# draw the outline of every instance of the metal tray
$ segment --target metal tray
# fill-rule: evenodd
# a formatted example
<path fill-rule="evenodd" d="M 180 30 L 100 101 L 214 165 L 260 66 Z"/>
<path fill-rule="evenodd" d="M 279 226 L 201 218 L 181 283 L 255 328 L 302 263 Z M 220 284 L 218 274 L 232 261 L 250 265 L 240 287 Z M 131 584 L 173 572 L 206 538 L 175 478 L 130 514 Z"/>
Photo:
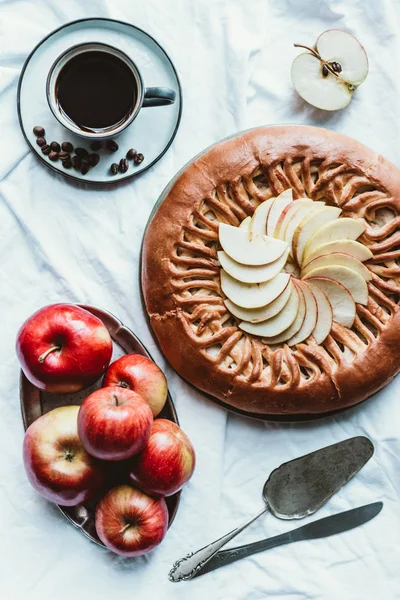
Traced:
<path fill-rule="evenodd" d="M 41 391 L 28 381 L 21 371 L 20 382 L 20 398 L 22 418 L 25 430 L 39 417 L 53 409 L 64 405 L 79 404 L 93 391 L 101 387 L 101 379 L 90 387 L 76 394 L 64 395 L 57 395 Z M 136 353 L 151 358 L 150 354 L 138 338 L 114 316 L 106 311 L 89 305 L 79 305 L 101 319 L 107 328 L 113 340 L 113 360 L 127 353 Z M 95 530 L 95 514 L 96 500 L 73 507 L 57 506 L 68 520 L 92 541 L 104 547 Z M 167 401 L 159 416 L 179 424 L 175 408 L 171 397 L 168 391 Z M 166 499 L 169 515 L 169 526 L 171 526 L 178 508 L 180 499 L 180 491 Z M 117 485 L 119 476 L 118 469 L 118 463 L 115 463 L 115 472 L 112 476 L 113 485 Z M 111 462 L 109 466 L 114 466 Z"/>

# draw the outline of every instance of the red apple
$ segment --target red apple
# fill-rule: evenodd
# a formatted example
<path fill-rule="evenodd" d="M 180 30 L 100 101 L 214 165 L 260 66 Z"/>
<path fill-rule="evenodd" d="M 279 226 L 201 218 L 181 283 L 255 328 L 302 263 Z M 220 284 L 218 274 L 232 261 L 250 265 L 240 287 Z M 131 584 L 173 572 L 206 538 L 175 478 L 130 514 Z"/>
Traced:
<path fill-rule="evenodd" d="M 105 388 L 101 388 L 94 392 L 86 398 L 81 406 L 78 417 L 78 432 L 83 445 L 89 454 L 99 459 L 115 461 L 127 459 L 141 451 L 145 446 L 151 433 L 153 418 L 151 410 L 147 403 L 136 393 L 130 390 L 115 386 L 110 386 Z"/>
<path fill-rule="evenodd" d="M 112 551 L 122 556 L 133 557 L 141 555 L 151 550 L 161 542 L 165 536 L 168 526 L 168 511 L 164 498 L 156 499 L 152 498 L 138 490 L 127 485 L 121 485 L 110 490 L 101 500 L 96 509 L 95 522 L 96 530 L 102 542 Z"/>
<path fill-rule="evenodd" d="M 41 308 L 25 321 L 18 333 L 16 348 L 19 361 L 26 376 L 39 389 L 54 393 L 75 393 L 94 383 L 104 372 L 110 361 L 112 353 L 112 341 L 107 329 L 101 320 L 86 310 L 77 306 L 68 304 L 55 304 Z"/>
<path fill-rule="evenodd" d="M 131 481 L 147 493 L 158 496 L 169 496 L 179 491 L 192 475 L 195 467 L 195 452 L 190 440 L 177 424 L 165 419 L 156 419 L 154 423 L 148 443 L 142 452 L 133 460 L 129 475 Z"/>
<path fill-rule="evenodd" d="M 43 415 L 31 424 L 25 434 L 23 446 L 23 456 L 25 469 L 29 480 L 33 487 L 43 496 L 50 501 L 66 506 L 74 506 L 93 498 L 103 484 L 103 477 L 100 465 L 84 449 L 78 436 L 77 421 L 79 406 L 64 406 L 53 410 Z"/>
<path fill-rule="evenodd" d="M 127 354 L 118 359 L 111 364 L 106 372 L 103 384 L 104 386 L 115 385 L 130 389 L 140 394 L 149 405 L 155 418 L 160 413 L 165 404 L 167 396 L 167 384 L 165 376 L 158 366 L 150 359 L 145 356 L 137 354 Z"/>

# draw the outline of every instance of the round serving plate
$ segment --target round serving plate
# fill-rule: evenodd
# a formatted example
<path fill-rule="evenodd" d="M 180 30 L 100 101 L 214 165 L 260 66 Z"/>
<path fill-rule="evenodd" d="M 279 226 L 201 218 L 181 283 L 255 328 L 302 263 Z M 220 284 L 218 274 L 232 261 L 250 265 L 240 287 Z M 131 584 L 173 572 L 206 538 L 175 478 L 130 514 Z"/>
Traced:
<path fill-rule="evenodd" d="M 306 412 L 273 414 L 256 412 L 240 408 L 226 402 L 222 399 L 213 395 L 212 392 L 204 391 L 191 381 L 187 380 L 190 386 L 202 393 L 213 402 L 233 413 L 250 418 L 267 422 L 297 423 L 312 422 L 331 417 L 345 412 L 351 409 L 355 410 L 361 408 L 365 402 L 375 396 L 373 393 L 353 404 L 350 404 L 321 412 Z M 141 286 L 143 306 L 148 319 L 149 324 L 159 348 L 163 351 L 156 334 L 153 329 L 146 307 L 143 285 L 143 259 L 144 244 L 146 240 L 146 233 L 162 204 L 167 197 L 178 180 L 187 169 L 207 153 L 223 143 L 238 137 L 261 129 L 260 127 L 256 127 L 233 134 L 208 147 L 185 164 L 167 185 L 157 200 L 149 217 L 143 238 L 141 253 L 141 275 L 142 286 Z M 262 129 L 272 129 L 274 128 L 290 130 L 299 127 L 292 124 L 284 124 L 279 126 L 273 125 L 267 125 L 262 127 Z M 320 128 L 324 133 L 324 128 L 313 127 L 308 129 L 316 131 Z M 363 149 L 372 155 L 371 151 L 364 146 L 358 145 Z M 387 172 L 389 167 L 396 168 L 387 161 Z M 179 375 L 186 379 L 178 370 L 174 369 Z M 332 133 L 332 137 L 339 134 Z M 384 171 L 384 178 L 386 175 L 386 171 Z M 353 143 L 358 144 L 353 141 L 348 138 Z"/>
<path fill-rule="evenodd" d="M 152 36 L 134 25 L 120 21 L 103 18 L 89 18 L 71 22 L 53 31 L 39 42 L 25 61 L 19 80 L 17 99 L 19 122 L 24 136 L 30 148 L 46 166 L 70 179 L 87 183 L 106 185 L 131 178 L 145 171 L 155 164 L 166 152 L 172 143 L 180 123 L 182 108 L 182 91 L 177 72 L 168 54 Z M 173 105 L 143 108 L 130 126 L 113 139 L 119 144 L 119 151 L 112 153 L 103 148 L 98 151 L 100 162 L 85 175 L 73 169 L 66 169 L 62 166 L 61 161 L 53 162 L 41 152 L 32 129 L 36 124 L 45 128 L 47 144 L 54 140 L 59 142 L 70 141 L 74 147 L 83 147 L 89 150 L 89 141 L 72 133 L 61 125 L 50 110 L 46 95 L 46 79 L 53 63 L 63 52 L 75 45 L 90 42 L 100 42 L 113 46 L 128 55 L 135 63 L 139 69 L 146 87 L 167 87 L 176 91 L 176 99 Z M 145 156 L 141 165 L 135 165 L 129 160 L 129 171 L 114 176 L 110 174 L 110 165 L 124 157 L 130 148 L 134 148 Z"/>
<path fill-rule="evenodd" d="M 75 394 L 60 395 L 42 392 L 30 382 L 21 371 L 20 382 L 20 397 L 22 417 L 25 430 L 40 416 L 60 406 L 81 404 L 86 397 L 95 390 L 101 387 L 101 379 L 91 386 Z M 146 348 L 130 329 L 126 327 L 113 315 L 107 311 L 88 305 L 79 305 L 101 319 L 107 328 L 113 341 L 113 352 L 112 361 L 127 353 L 135 353 L 152 358 Z M 65 507 L 57 505 L 60 510 L 68 520 L 92 541 L 104 547 L 96 532 L 95 525 L 95 512 L 96 500 L 73 507 Z M 158 417 L 167 419 L 179 425 L 178 417 L 169 391 L 166 403 Z M 180 499 L 180 492 L 166 498 L 169 515 L 169 526 L 171 526 L 178 508 Z M 118 484 L 118 466 L 116 462 L 115 483 Z M 114 473 L 110 477 L 114 480 Z M 110 462 L 110 467 L 115 465 Z"/>

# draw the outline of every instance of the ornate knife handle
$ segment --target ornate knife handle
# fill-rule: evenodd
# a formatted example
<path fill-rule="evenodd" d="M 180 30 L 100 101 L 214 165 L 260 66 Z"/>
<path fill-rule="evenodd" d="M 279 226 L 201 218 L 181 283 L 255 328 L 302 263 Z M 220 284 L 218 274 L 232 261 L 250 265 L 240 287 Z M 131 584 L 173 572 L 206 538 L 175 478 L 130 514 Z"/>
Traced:
<path fill-rule="evenodd" d="M 173 567 L 169 573 L 168 577 L 171 582 L 179 582 L 193 578 L 214 555 L 227 543 L 262 515 L 266 513 L 269 509 L 268 504 L 260 513 L 243 524 L 215 541 L 200 549 L 185 556 L 174 563 Z"/>

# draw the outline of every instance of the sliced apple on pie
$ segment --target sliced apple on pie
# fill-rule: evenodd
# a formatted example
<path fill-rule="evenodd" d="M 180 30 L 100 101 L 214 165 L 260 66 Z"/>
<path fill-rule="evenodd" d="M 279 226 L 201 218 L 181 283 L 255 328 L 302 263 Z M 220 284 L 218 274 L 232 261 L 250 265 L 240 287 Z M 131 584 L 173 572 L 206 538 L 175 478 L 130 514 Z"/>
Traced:
<path fill-rule="evenodd" d="M 255 266 L 245 265 L 237 262 L 223 251 L 219 251 L 217 255 L 222 268 L 230 275 L 239 281 L 246 283 L 261 283 L 272 279 L 281 272 L 286 262 L 289 252 L 289 248 L 286 248 L 281 257 L 274 261 L 265 265 Z"/>
<path fill-rule="evenodd" d="M 289 328 L 294 322 L 299 323 L 299 328 L 305 316 L 305 303 L 303 295 L 299 287 L 294 284 L 289 300 L 283 309 L 273 317 L 262 322 L 255 323 L 241 322 L 239 326 L 242 330 L 253 335 L 270 338 L 278 335 Z"/>
<path fill-rule="evenodd" d="M 303 261 L 303 268 L 305 268 L 310 262 L 316 258 L 334 253 L 341 253 L 349 255 L 358 260 L 364 262 L 372 258 L 373 256 L 372 252 L 365 246 L 359 242 L 348 239 L 339 239 L 334 241 L 322 244 L 307 254 L 307 260 Z"/>
<path fill-rule="evenodd" d="M 286 242 L 256 233 L 248 232 L 244 229 L 225 224 L 220 222 L 219 229 L 219 239 L 223 249 L 232 259 L 241 264 L 258 266 L 268 264 L 279 258 L 285 251 L 287 247 Z"/>
<path fill-rule="evenodd" d="M 340 240 L 356 240 L 365 230 L 365 225 L 358 220 L 344 217 L 325 224 L 317 231 L 311 237 L 307 243 L 304 252 L 303 261 L 308 262 L 310 254 L 318 247 L 329 242 Z"/>
<path fill-rule="evenodd" d="M 250 309 L 243 308 L 233 303 L 231 300 L 227 299 L 224 302 L 229 311 L 240 320 L 252 323 L 257 323 L 272 318 L 282 310 L 283 310 L 293 293 L 293 283 L 290 279 L 287 286 L 279 296 L 275 300 L 260 308 Z"/>
<path fill-rule="evenodd" d="M 365 281 L 369 281 L 372 279 L 372 275 L 368 268 L 361 262 L 352 256 L 344 253 L 333 253 L 317 257 L 308 263 L 301 272 L 302 279 L 311 271 L 318 268 L 335 265 L 338 266 L 343 266 L 352 269 L 362 277 Z"/>
<path fill-rule="evenodd" d="M 221 287 L 225 295 L 233 302 L 237 305 L 243 308 L 259 308 L 268 304 L 276 299 L 284 290 L 288 284 L 291 275 L 284 273 L 280 273 L 271 280 L 263 283 L 251 284 L 241 282 L 235 279 L 221 268 Z"/>
<path fill-rule="evenodd" d="M 333 319 L 333 313 L 331 304 L 326 294 L 318 287 L 309 281 L 307 283 L 313 294 L 317 305 L 317 320 L 314 328 L 312 332 L 312 335 L 317 343 L 320 344 L 325 340 L 331 331 Z"/>
<path fill-rule="evenodd" d="M 292 243 L 292 249 L 293 255 L 298 265 L 302 264 L 304 250 L 307 244 L 312 237 L 320 228 L 326 224 L 336 220 L 341 213 L 341 209 L 336 207 L 326 206 L 322 208 L 312 212 L 301 221 L 294 232 Z"/>
<path fill-rule="evenodd" d="M 335 280 L 325 277 L 311 277 L 308 281 L 318 287 L 327 297 L 331 306 L 333 314 L 333 320 L 347 328 L 351 328 L 354 322 L 356 311 L 355 303 L 350 293 L 342 284 Z"/>
<path fill-rule="evenodd" d="M 347 267 L 334 264 L 329 266 L 321 267 L 312 270 L 303 278 L 306 279 L 317 277 L 325 277 L 333 280 L 344 286 L 350 293 L 354 301 L 355 302 L 366 306 L 368 302 L 368 289 L 366 281 L 355 271 Z"/>
<path fill-rule="evenodd" d="M 280 217 L 285 208 L 293 203 L 293 198 L 292 189 L 288 189 L 275 198 L 267 217 L 267 226 L 266 231 L 267 235 L 273 237 L 275 234 L 276 227 Z"/>

